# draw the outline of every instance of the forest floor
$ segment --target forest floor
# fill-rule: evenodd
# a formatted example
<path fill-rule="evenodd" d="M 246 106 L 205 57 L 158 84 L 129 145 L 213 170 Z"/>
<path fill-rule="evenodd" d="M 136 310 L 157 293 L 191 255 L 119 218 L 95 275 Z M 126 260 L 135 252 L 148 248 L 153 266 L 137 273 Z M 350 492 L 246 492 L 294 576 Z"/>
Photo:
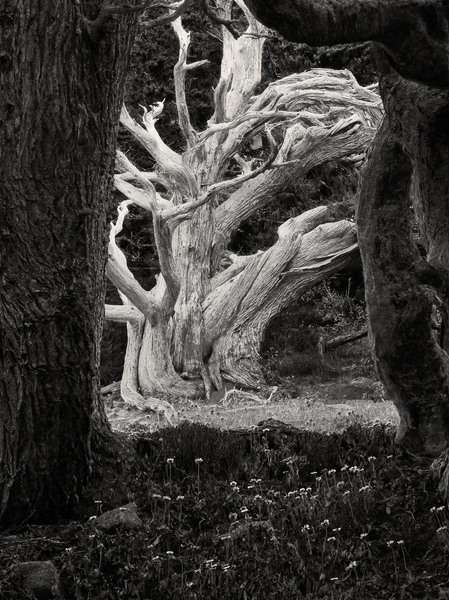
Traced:
<path fill-rule="evenodd" d="M 326 432 L 341 432 L 353 423 L 368 424 L 379 422 L 396 425 L 398 421 L 397 412 L 392 402 L 383 399 L 380 385 L 372 378 L 361 377 L 353 379 L 347 377 L 331 382 L 296 385 L 290 380 L 286 381 L 284 386 L 274 386 L 266 391 L 264 395 L 232 389 L 218 401 L 192 401 L 185 399 L 178 399 L 174 403 L 178 413 L 179 421 L 195 422 L 226 430 L 254 427 L 264 419 L 272 418 L 307 430 Z M 153 431 L 162 426 L 150 412 L 146 414 L 129 408 L 120 400 L 107 404 L 107 414 L 113 430 L 124 432 L 137 429 Z"/>
<path fill-rule="evenodd" d="M 448 557 L 449 553 L 449 511 L 438 497 L 429 461 L 402 453 L 394 444 L 394 427 L 382 424 L 351 425 L 341 433 L 328 433 L 293 428 L 270 418 L 251 430 L 227 431 L 201 424 L 184 422 L 177 427 L 146 433 L 121 434 L 123 444 L 119 462 L 102 469 L 102 478 L 85 491 L 83 502 L 77 517 L 53 525 L 26 525 L 0 538 L 0 599 L 7 600 L 31 599 L 14 578 L 14 566 L 22 561 L 51 560 L 60 574 L 60 585 L 64 600 L 265 600 L 362 600 L 448 599 L 449 595 Z M 137 528 L 105 531 L 95 524 L 98 516 L 133 501 L 141 521 Z"/>
<path fill-rule="evenodd" d="M 0 600 L 31 600 L 14 577 L 14 566 L 25 561 L 52 561 L 59 573 L 63 600 L 266 600 L 376 600 L 449 599 L 449 509 L 438 494 L 431 460 L 405 454 L 394 442 L 397 418 L 393 403 L 386 401 L 369 365 L 354 362 L 358 350 L 334 358 L 341 371 L 307 376 L 281 376 L 262 395 L 232 390 L 210 402 L 175 400 L 180 422 L 176 427 L 164 427 L 151 416 L 126 409 L 121 402 L 107 403 L 107 412 L 120 449 L 116 457 L 97 464 L 97 478 L 86 488 L 78 512 L 66 520 L 51 524 L 27 524 L 0 536 Z M 138 529 L 105 531 L 95 524 L 99 515 L 133 502 L 141 521 Z"/>

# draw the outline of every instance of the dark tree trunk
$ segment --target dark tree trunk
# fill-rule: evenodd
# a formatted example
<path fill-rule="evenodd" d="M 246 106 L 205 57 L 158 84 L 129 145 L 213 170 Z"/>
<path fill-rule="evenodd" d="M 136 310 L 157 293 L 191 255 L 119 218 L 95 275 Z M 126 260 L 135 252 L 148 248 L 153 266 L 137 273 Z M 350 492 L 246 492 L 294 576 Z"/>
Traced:
<path fill-rule="evenodd" d="M 449 162 L 449 77 L 448 4 L 443 0 L 280 0 L 247 0 L 248 5 L 267 25 L 278 29 L 293 40 L 319 45 L 371 40 L 375 42 L 380 76 L 380 87 L 386 113 L 385 121 L 377 137 L 365 174 L 358 214 L 359 243 L 363 262 L 369 325 L 379 374 L 401 417 L 399 440 L 417 450 L 437 455 L 449 442 L 449 369 L 447 321 L 449 309 L 449 180 L 447 173 Z M 415 208 L 426 243 L 427 259 L 421 257 L 412 235 L 412 203 Z M 443 330 L 438 338 L 432 325 L 436 306 L 442 316 Z"/>
<path fill-rule="evenodd" d="M 392 68 L 384 53 L 378 51 L 378 63 L 381 75 L 381 91 L 387 116 L 376 140 L 371 158 L 365 173 L 358 214 L 359 241 L 364 268 L 368 315 L 378 371 L 387 391 L 394 401 L 402 418 L 398 438 L 404 444 L 430 454 L 438 454 L 449 442 L 449 358 L 445 349 L 445 336 L 437 337 L 433 325 L 433 314 L 438 306 L 444 325 L 448 308 L 449 256 L 449 182 L 447 176 L 449 161 L 449 93 L 445 88 L 435 88 L 402 79 Z M 422 258 L 413 239 L 412 226 L 412 203 L 426 241 L 427 261 Z"/>
<path fill-rule="evenodd" d="M 119 113 L 135 18 L 123 17 L 110 19 L 94 41 L 88 36 L 72 1 L 3 0 L 0 10 L 0 247 L 0 511 L 4 526 L 30 517 L 45 518 L 66 512 L 76 501 L 92 466 L 92 417 L 95 412 L 101 416 L 96 422 L 106 428 L 98 402 L 99 384 L 99 345 L 103 317 L 107 224 L 111 217 L 109 197 Z M 94 19 L 102 2 L 81 2 L 81 11 L 89 6 L 87 17 Z"/>
<path fill-rule="evenodd" d="M 395 403 L 401 418 L 398 438 L 400 442 L 416 451 L 437 454 L 446 446 L 449 438 L 449 362 L 447 354 L 439 345 L 432 327 L 432 313 L 435 295 L 432 289 L 421 284 L 422 274 L 428 268 L 412 240 L 412 226 L 410 202 L 411 161 L 391 132 L 387 119 L 378 134 L 364 179 L 358 212 L 359 243 L 364 265 L 366 298 L 370 331 L 378 373 L 390 397 Z"/>

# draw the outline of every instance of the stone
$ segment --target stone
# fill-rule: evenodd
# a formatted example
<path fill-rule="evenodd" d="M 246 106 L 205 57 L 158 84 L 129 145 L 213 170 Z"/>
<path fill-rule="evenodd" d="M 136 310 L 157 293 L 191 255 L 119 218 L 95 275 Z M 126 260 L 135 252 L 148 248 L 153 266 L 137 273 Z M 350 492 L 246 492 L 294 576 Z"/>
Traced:
<path fill-rule="evenodd" d="M 51 561 L 30 561 L 17 564 L 14 569 L 13 576 L 24 590 L 33 594 L 37 600 L 49 600 L 61 598 L 59 586 L 59 575 L 57 569 Z"/>
<path fill-rule="evenodd" d="M 137 506 L 135 503 L 131 503 L 106 512 L 99 516 L 91 519 L 93 525 L 99 529 L 106 532 L 112 532 L 119 528 L 130 530 L 142 528 L 142 521 L 137 513 Z"/>

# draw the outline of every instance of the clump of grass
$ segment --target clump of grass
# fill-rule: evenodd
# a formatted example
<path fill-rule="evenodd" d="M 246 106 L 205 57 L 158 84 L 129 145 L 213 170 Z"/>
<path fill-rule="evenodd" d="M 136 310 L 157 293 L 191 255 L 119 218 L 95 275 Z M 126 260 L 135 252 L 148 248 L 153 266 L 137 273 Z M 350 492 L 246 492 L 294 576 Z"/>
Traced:
<path fill-rule="evenodd" d="M 224 432 L 203 426 L 187 424 L 135 440 L 136 454 L 126 473 L 122 475 L 145 523 L 139 531 L 105 534 L 86 523 L 87 517 L 114 504 L 113 498 L 103 498 L 101 488 L 93 489 L 91 505 L 81 523 L 69 523 L 57 528 L 30 527 L 19 535 L 42 538 L 40 544 L 16 544 L 0 554 L 0 572 L 7 573 L 12 564 L 20 560 L 53 560 L 60 570 L 65 598 L 107 598 L 260 599 L 265 598 L 394 599 L 399 588 L 403 598 L 424 597 L 447 580 L 447 555 L 449 551 L 449 512 L 437 502 L 427 463 L 416 464 L 396 451 L 392 428 L 379 424 L 368 427 L 354 424 L 341 434 L 328 434 L 285 427 L 273 421 L 245 432 Z M 6 576 L 0 584 L 0 596 L 6 600 L 23 598 Z"/>

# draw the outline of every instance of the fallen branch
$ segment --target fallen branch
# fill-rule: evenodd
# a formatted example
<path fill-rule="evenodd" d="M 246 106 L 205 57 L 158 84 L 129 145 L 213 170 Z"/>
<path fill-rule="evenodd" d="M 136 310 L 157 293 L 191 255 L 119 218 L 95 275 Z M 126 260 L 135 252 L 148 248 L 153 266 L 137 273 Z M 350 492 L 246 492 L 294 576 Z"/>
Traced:
<path fill-rule="evenodd" d="M 358 332 L 344 335 L 337 336 L 328 340 L 324 340 L 323 336 L 320 336 L 318 343 L 318 350 L 320 355 L 323 356 L 326 351 L 332 350 L 343 345 L 356 341 L 365 337 L 369 334 L 367 328 L 365 328 Z"/>

